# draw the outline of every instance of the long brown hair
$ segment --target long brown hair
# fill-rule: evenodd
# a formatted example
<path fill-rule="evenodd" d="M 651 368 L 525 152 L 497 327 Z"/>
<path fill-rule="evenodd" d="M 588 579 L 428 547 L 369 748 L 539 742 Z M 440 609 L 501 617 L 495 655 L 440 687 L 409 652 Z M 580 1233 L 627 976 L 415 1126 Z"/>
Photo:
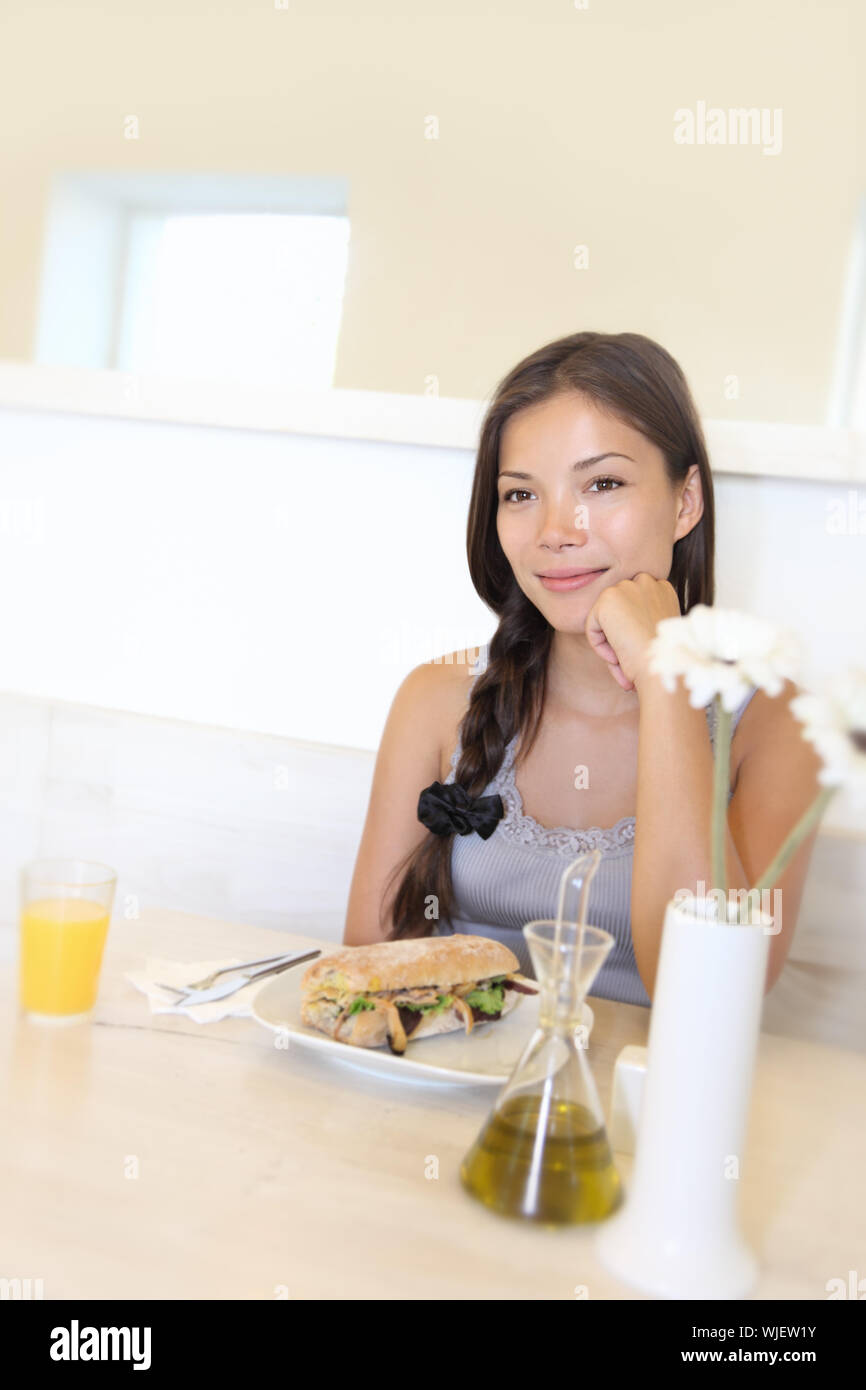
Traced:
<path fill-rule="evenodd" d="M 490 642 L 488 668 L 474 681 L 468 708 L 460 726 L 462 750 L 453 779 L 471 796 L 480 795 L 499 770 L 508 742 L 520 731 L 522 748 L 529 749 L 538 731 L 544 701 L 547 665 L 554 628 L 519 588 L 497 535 L 499 448 L 504 425 L 514 413 L 564 392 L 576 391 L 629 424 L 661 450 L 671 486 L 680 483 L 697 463 L 703 492 L 703 515 L 689 533 L 675 542 L 668 580 L 676 591 L 683 615 L 695 604 L 714 602 L 714 502 L 712 477 L 701 423 L 684 374 L 672 356 L 655 341 L 635 333 L 580 332 L 549 343 L 519 362 L 499 383 L 482 424 L 467 522 L 467 553 L 471 579 L 478 594 L 500 621 Z M 430 832 L 393 872 L 388 882 L 403 873 L 392 906 L 393 925 L 389 939 L 425 936 L 435 929 L 424 908 L 434 893 L 439 919 L 449 920 L 453 909 L 451 855 L 453 836 Z"/>

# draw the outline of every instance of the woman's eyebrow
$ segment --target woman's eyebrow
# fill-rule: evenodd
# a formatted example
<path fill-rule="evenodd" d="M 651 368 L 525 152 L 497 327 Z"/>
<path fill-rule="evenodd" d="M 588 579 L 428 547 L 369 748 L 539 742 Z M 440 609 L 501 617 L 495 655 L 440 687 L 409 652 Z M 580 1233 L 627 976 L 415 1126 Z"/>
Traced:
<path fill-rule="evenodd" d="M 573 471 L 581 471 L 608 458 L 621 458 L 630 461 L 634 461 L 631 457 L 620 453 L 608 452 L 579 460 L 571 465 Z M 529 481 L 533 475 L 525 472 L 509 470 L 499 472 L 498 477 L 513 477 Z"/>

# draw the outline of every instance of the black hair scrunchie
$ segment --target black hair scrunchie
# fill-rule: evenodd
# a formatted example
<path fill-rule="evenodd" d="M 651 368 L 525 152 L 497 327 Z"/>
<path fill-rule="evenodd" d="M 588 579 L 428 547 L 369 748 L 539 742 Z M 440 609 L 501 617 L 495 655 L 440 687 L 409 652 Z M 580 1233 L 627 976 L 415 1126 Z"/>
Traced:
<path fill-rule="evenodd" d="M 436 780 L 420 793 L 417 813 L 419 821 L 437 835 L 468 834 L 475 830 L 484 841 L 492 834 L 504 813 L 504 806 L 499 794 L 471 797 L 460 784 L 444 784 Z"/>

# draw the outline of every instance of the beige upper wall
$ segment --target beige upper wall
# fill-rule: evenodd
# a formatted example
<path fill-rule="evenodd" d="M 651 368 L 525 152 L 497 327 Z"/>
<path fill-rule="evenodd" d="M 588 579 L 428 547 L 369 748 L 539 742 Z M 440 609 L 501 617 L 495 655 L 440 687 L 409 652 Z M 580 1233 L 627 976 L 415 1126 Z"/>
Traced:
<path fill-rule="evenodd" d="M 44 216 L 52 174 L 79 169 L 325 173 L 349 178 L 351 241 L 347 290 L 334 386 L 422 394 L 431 375 L 443 396 L 482 398 L 522 356 L 552 338 L 582 329 L 642 332 L 660 341 L 683 365 L 705 417 L 825 423 L 849 249 L 864 176 L 863 99 L 858 94 L 865 22 L 857 0 L 825 6 L 746 0 L 694 8 L 693 0 L 625 0 L 578 9 L 568 2 L 365 4 L 285 0 L 113 0 L 95 3 L 4 0 L 0 65 L 0 356 L 26 360 L 33 354 Z M 674 111 L 706 107 L 782 109 L 782 153 L 764 156 L 760 146 L 680 145 L 674 142 Z M 140 139 L 124 139 L 124 118 L 138 116 Z M 574 269 L 574 247 L 588 246 L 589 269 Z M 439 119 L 439 139 L 424 138 L 429 116 Z M 729 376 L 739 379 L 739 399 L 725 395 Z"/>

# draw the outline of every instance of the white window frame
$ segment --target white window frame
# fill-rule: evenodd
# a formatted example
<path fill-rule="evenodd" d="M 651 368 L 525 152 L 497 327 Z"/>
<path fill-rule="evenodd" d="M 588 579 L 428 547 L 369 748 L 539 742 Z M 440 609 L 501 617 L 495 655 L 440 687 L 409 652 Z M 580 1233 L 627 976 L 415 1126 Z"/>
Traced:
<path fill-rule="evenodd" d="M 79 171 L 55 175 L 50 197 L 43 252 L 34 360 L 37 365 L 113 370 L 115 361 L 130 215 L 141 210 L 163 215 L 206 212 L 291 213 L 348 216 L 349 180 L 340 176 Z"/>

